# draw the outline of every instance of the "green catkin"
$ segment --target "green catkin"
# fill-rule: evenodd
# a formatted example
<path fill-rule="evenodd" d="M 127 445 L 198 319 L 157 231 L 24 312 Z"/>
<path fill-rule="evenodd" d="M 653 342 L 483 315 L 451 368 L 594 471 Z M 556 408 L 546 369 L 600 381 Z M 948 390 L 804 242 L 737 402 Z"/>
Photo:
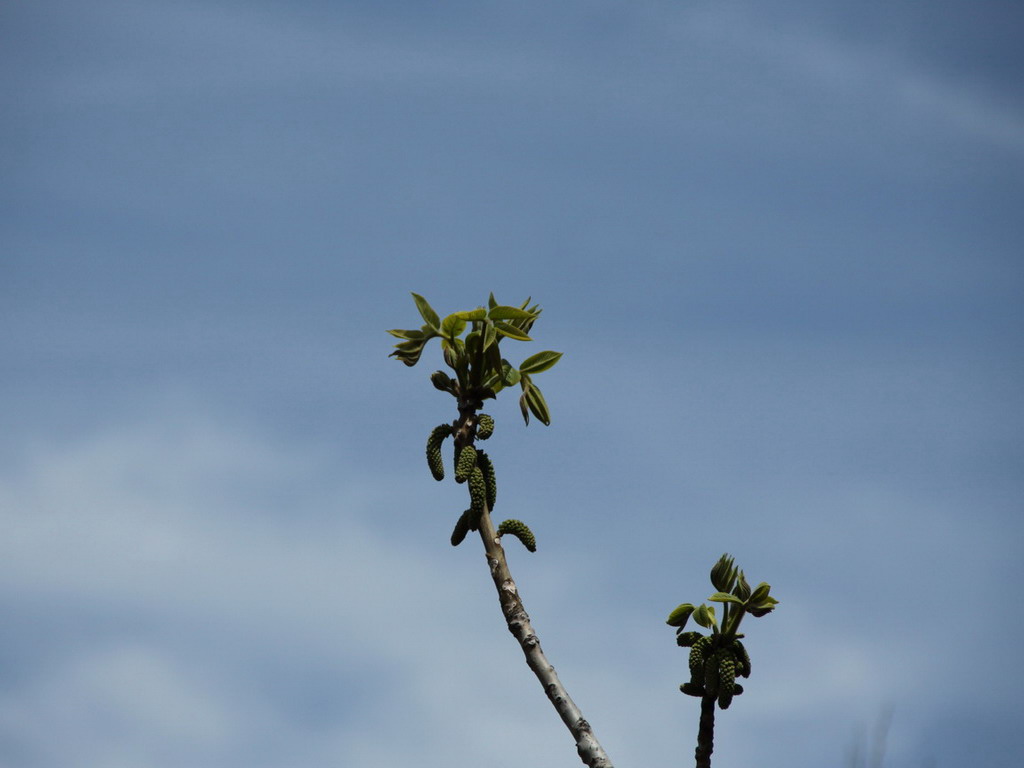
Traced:
<path fill-rule="evenodd" d="M 702 636 L 693 642 L 689 658 L 689 668 L 691 675 L 691 683 L 699 686 L 703 686 L 704 666 L 705 657 L 706 653 L 710 648 L 712 640 L 711 636 Z"/>
<path fill-rule="evenodd" d="M 451 542 L 452 546 L 458 546 L 465 538 L 470 529 L 470 522 L 472 518 L 472 510 L 466 510 L 461 515 L 454 528 L 451 538 Z"/>
<path fill-rule="evenodd" d="M 677 634 L 677 644 L 681 647 L 692 647 L 695 642 L 703 636 L 700 632 L 692 631 L 684 631 Z"/>
<path fill-rule="evenodd" d="M 751 672 L 751 663 L 749 654 L 740 640 L 735 640 L 732 647 L 736 660 L 736 674 L 741 677 L 748 678 Z"/>
<path fill-rule="evenodd" d="M 487 454 L 483 451 L 478 450 L 477 453 L 478 464 L 482 469 L 486 483 L 486 497 L 488 509 L 493 511 L 496 500 L 496 476 L 494 467 Z"/>
<path fill-rule="evenodd" d="M 494 421 L 492 417 L 484 412 L 477 415 L 477 421 L 476 436 L 481 440 L 486 440 L 493 434 L 494 426 Z"/>
<path fill-rule="evenodd" d="M 723 649 L 719 652 L 718 675 L 719 679 L 718 688 L 718 703 L 720 708 L 724 710 L 728 708 L 731 703 L 734 693 L 737 663 L 732 649 Z"/>
<path fill-rule="evenodd" d="M 510 519 L 502 522 L 497 529 L 497 533 L 500 537 L 505 534 L 510 534 L 516 536 L 526 548 L 530 552 L 536 552 L 536 540 L 533 534 L 527 525 L 521 521 L 514 519 Z"/>
<path fill-rule="evenodd" d="M 456 464 L 455 475 L 456 482 L 463 483 L 468 479 L 476 466 L 476 452 L 473 446 L 466 445 L 462 448 Z"/>
<path fill-rule="evenodd" d="M 478 514 L 482 512 L 484 508 L 486 500 L 486 482 L 482 471 L 479 466 L 474 466 L 469 479 L 469 489 L 471 501 L 471 509 Z"/>
<path fill-rule="evenodd" d="M 704 666 L 704 685 L 707 695 L 717 697 L 719 692 L 720 678 L 720 667 L 723 650 L 718 648 L 710 656 L 705 659 Z"/>
<path fill-rule="evenodd" d="M 449 436 L 452 431 L 452 427 L 447 424 L 443 424 L 434 428 L 429 436 L 426 447 L 426 455 L 429 468 L 434 479 L 440 481 L 444 479 L 444 467 L 441 452 L 441 446 L 445 438 Z"/>

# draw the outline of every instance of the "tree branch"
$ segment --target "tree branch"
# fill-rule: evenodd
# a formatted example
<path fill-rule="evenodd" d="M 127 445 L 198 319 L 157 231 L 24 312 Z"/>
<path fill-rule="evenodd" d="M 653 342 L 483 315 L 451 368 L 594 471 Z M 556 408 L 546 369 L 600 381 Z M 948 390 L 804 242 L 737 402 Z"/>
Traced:
<path fill-rule="evenodd" d="M 501 608 L 509 630 L 519 643 L 528 665 L 542 685 L 549 699 L 575 740 L 578 753 L 583 763 L 591 768 L 613 768 L 613 764 L 594 735 L 589 724 L 560 681 L 553 667 L 545 656 L 509 570 L 504 551 L 489 514 L 489 510 L 485 508 L 480 518 L 480 533 L 485 549 L 489 569 L 499 597 Z"/>
<path fill-rule="evenodd" d="M 711 768 L 711 756 L 713 752 L 713 741 L 716 697 L 704 696 L 701 701 L 701 714 L 699 724 L 698 745 L 695 751 L 696 768 Z"/>

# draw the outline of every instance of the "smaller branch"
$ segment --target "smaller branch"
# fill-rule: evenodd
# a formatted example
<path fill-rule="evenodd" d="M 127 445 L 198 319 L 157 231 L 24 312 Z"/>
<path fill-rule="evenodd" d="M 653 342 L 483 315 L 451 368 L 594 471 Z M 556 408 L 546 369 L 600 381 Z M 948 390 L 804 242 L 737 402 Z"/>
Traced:
<path fill-rule="evenodd" d="M 613 764 L 594 735 L 590 725 L 572 699 L 542 650 L 508 567 L 506 557 L 490 515 L 490 509 L 485 505 L 481 512 L 478 525 L 492 579 L 498 593 L 500 605 L 509 630 L 519 643 L 528 665 L 542 685 L 549 699 L 575 740 L 578 753 L 583 763 L 590 768 L 614 768 Z M 458 400 L 459 418 L 453 426 L 455 455 L 459 456 L 463 446 L 474 444 L 474 430 L 478 410 L 482 404 L 481 400 L 462 391 Z"/>
<path fill-rule="evenodd" d="M 549 699 L 575 740 L 578 753 L 583 763 L 591 768 L 613 768 L 613 764 L 594 735 L 589 724 L 560 681 L 555 671 L 542 650 L 508 567 L 504 551 L 488 511 L 485 507 L 480 519 L 480 534 L 484 544 L 488 564 L 499 598 L 501 608 L 509 630 L 519 643 L 528 665 L 542 685 Z"/>

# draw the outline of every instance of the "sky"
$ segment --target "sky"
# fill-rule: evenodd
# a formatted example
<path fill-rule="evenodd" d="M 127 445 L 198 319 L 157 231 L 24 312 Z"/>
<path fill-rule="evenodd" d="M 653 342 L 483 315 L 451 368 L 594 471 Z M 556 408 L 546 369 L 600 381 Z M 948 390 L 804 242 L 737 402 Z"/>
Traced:
<path fill-rule="evenodd" d="M 699 703 L 678 693 L 688 665 L 664 619 L 677 604 L 707 599 L 710 567 L 724 551 L 781 601 L 774 614 L 744 623 L 754 668 L 743 695 L 718 720 L 714 765 L 804 768 L 1018 767 L 1024 754 L 1019 712 L 1024 466 L 1023 426 L 1024 12 L 1016 2 L 662 1 L 516 2 L 33 0 L 0 8 L 0 647 L 0 768 L 101 768 L 578 765 L 574 746 L 504 625 L 479 543 L 448 544 L 466 490 L 432 481 L 422 456 L 429 430 L 457 414 L 427 377 L 443 364 L 435 342 L 414 369 L 394 361 L 387 329 L 420 325 L 410 292 L 422 293 L 442 315 L 487 303 L 541 303 L 533 341 L 502 344 L 513 363 L 547 348 L 565 356 L 539 378 L 553 423 L 523 425 L 513 392 L 487 405 L 498 426 L 487 447 L 501 484 L 495 517 L 524 519 L 539 539 L 535 555 L 510 542 L 508 561 L 546 653 L 617 767 L 691 765 Z"/>

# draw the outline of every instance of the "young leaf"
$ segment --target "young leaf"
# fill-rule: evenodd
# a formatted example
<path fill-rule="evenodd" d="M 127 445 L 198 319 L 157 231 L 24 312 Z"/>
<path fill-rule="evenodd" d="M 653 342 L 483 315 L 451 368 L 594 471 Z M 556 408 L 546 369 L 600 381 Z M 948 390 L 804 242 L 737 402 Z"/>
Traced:
<path fill-rule="evenodd" d="M 523 331 L 508 323 L 500 321 L 495 321 L 494 325 L 498 333 L 504 336 L 522 341 L 532 341 L 532 339 Z"/>
<path fill-rule="evenodd" d="M 539 388 L 532 384 L 526 389 L 525 394 L 528 406 L 535 416 L 546 426 L 550 426 L 550 414 L 545 400 Z"/>
<path fill-rule="evenodd" d="M 465 329 L 467 324 L 465 319 L 461 318 L 458 313 L 454 313 L 447 316 L 441 324 L 441 333 L 447 338 L 454 341 Z"/>
<path fill-rule="evenodd" d="M 526 425 L 528 426 L 529 422 L 529 408 L 527 402 L 526 393 L 525 390 L 519 399 L 519 403 L 520 409 L 524 419 Z"/>
<path fill-rule="evenodd" d="M 541 313 L 540 305 L 535 305 L 525 310 L 531 313 L 533 317 L 529 319 L 512 321 L 512 324 L 519 328 L 524 332 L 529 333 L 534 323 Z"/>
<path fill-rule="evenodd" d="M 456 313 L 455 314 L 464 320 L 469 321 L 477 321 L 486 319 L 488 313 L 482 308 L 477 308 L 476 310 L 464 311 Z"/>
<path fill-rule="evenodd" d="M 473 360 L 480 353 L 481 335 L 478 331 L 474 331 L 467 335 L 465 341 L 467 353 Z"/>
<path fill-rule="evenodd" d="M 551 368 L 558 362 L 562 355 L 561 353 L 550 351 L 543 351 L 529 357 L 521 363 L 519 369 L 521 373 L 533 374 L 545 371 Z"/>
<path fill-rule="evenodd" d="M 390 329 L 386 331 L 386 332 L 397 338 L 409 340 L 421 340 L 424 336 L 423 331 L 413 330 Z"/>
<path fill-rule="evenodd" d="M 422 353 L 425 341 L 407 341 L 400 344 L 396 345 L 397 349 L 389 355 L 397 358 L 407 366 L 411 367 L 416 365 Z"/>
<path fill-rule="evenodd" d="M 765 582 L 761 582 L 753 591 L 747 602 L 752 604 L 756 604 L 768 597 L 770 590 L 770 585 Z"/>
<path fill-rule="evenodd" d="M 493 292 L 489 293 L 488 306 L 490 310 L 498 306 L 498 304 L 494 296 Z"/>
<path fill-rule="evenodd" d="M 730 592 L 736 576 L 737 569 L 734 564 L 734 558 L 727 554 L 723 554 L 712 569 L 710 573 L 710 580 L 718 592 Z"/>
<path fill-rule="evenodd" d="M 440 319 L 438 315 L 429 304 L 426 299 L 416 293 L 412 293 L 415 302 L 418 310 L 424 321 L 436 331 L 439 329 Z"/>
<path fill-rule="evenodd" d="M 745 578 L 744 572 L 740 569 L 737 583 L 732 591 L 736 596 L 745 601 L 751 596 L 752 591 Z"/>
<path fill-rule="evenodd" d="M 484 356 L 485 372 L 487 376 L 501 377 L 503 370 L 503 362 L 498 345 L 494 344 L 488 347 L 485 340 Z"/>
<path fill-rule="evenodd" d="M 521 381 L 521 377 L 520 372 L 513 367 L 506 360 L 502 360 L 502 382 L 504 386 L 513 386 Z"/>
<path fill-rule="evenodd" d="M 693 614 L 693 618 L 697 623 L 706 628 L 717 627 L 714 608 L 703 604 L 697 608 Z"/>
<path fill-rule="evenodd" d="M 493 346 L 494 346 L 497 340 L 497 334 L 495 329 L 493 323 L 485 321 L 483 330 L 484 340 L 484 346 L 485 350 L 489 350 Z"/>
<path fill-rule="evenodd" d="M 722 603 L 735 603 L 743 606 L 744 601 L 733 595 L 723 592 L 717 592 L 708 598 L 710 601 Z"/>
<path fill-rule="evenodd" d="M 684 627 L 695 608 L 692 604 L 687 603 L 680 605 L 671 612 L 666 622 L 668 625 L 680 628 Z"/>
<path fill-rule="evenodd" d="M 533 319 L 534 315 L 526 310 L 515 307 L 498 305 L 492 308 L 488 312 L 488 317 L 493 320 L 521 320 Z"/>

